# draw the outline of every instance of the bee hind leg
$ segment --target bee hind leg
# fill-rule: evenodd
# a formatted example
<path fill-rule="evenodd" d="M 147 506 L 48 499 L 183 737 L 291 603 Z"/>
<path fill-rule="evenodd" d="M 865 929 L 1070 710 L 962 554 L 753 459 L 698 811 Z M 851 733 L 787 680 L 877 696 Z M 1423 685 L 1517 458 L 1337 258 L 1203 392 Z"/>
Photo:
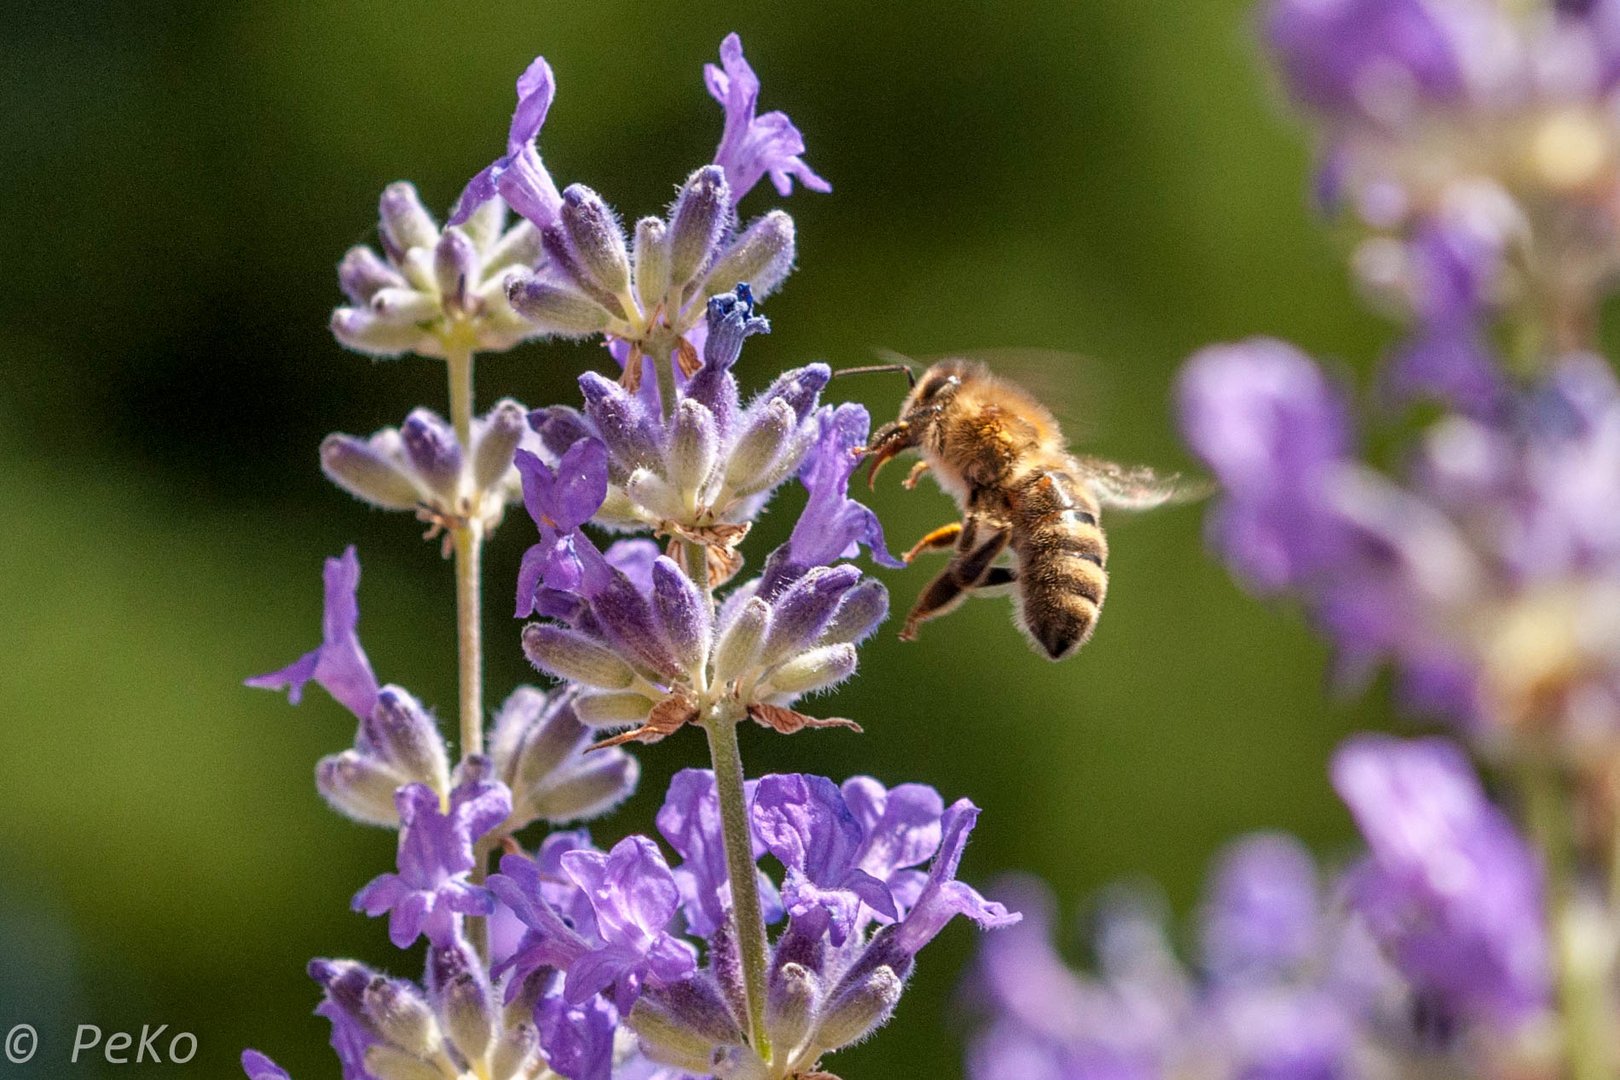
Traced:
<path fill-rule="evenodd" d="M 908 615 L 899 636 L 903 640 L 915 640 L 921 623 L 948 613 L 956 607 L 996 569 L 992 565 L 1005 549 L 1010 539 L 1009 531 L 999 529 L 981 544 L 965 550 L 960 547 L 951 562 L 924 590 Z"/>
<path fill-rule="evenodd" d="M 956 544 L 963 531 L 961 522 L 954 522 L 935 529 L 925 535 L 902 556 L 902 561 L 908 564 L 925 551 L 947 548 Z"/>

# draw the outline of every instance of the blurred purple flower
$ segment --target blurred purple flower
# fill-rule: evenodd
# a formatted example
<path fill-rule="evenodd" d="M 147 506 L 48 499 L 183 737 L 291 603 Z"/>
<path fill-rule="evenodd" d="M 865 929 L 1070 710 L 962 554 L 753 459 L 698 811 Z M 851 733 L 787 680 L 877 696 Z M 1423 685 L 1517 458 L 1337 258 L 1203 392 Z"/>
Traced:
<path fill-rule="evenodd" d="M 1404 741 L 1381 735 L 1360 735 L 1343 744 L 1333 762 L 1333 783 L 1350 808 L 1370 848 L 1370 856 L 1350 875 L 1350 899 L 1409 979 L 1442 994 L 1457 1011 L 1511 1021 L 1527 1016 L 1547 1003 L 1550 990 L 1547 944 L 1542 918 L 1542 880 L 1538 862 L 1505 814 L 1488 801 L 1466 758 L 1453 744 L 1439 739 Z"/>
<path fill-rule="evenodd" d="M 289 1074 L 264 1055 L 254 1050 L 245 1050 L 241 1057 L 241 1064 L 248 1080 L 290 1080 Z"/>
<path fill-rule="evenodd" d="M 1349 461 L 1353 435 L 1345 401 L 1307 356 L 1279 340 L 1256 338 L 1237 344 L 1205 348 L 1188 361 L 1178 381 L 1179 422 L 1190 447 L 1212 468 L 1223 492 L 1209 519 L 1211 542 L 1246 582 L 1264 593 L 1304 585 L 1340 557 L 1345 543 L 1341 527 L 1332 512 L 1330 484 Z"/>

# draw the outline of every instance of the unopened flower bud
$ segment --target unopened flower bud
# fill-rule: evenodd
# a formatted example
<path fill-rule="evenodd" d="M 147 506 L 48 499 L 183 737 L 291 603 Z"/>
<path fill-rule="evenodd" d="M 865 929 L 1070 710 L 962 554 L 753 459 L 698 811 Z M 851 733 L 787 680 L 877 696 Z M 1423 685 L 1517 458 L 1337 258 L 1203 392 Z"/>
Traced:
<path fill-rule="evenodd" d="M 644 310 L 652 311 L 661 302 L 670 285 L 670 257 L 665 222 L 655 217 L 647 217 L 638 222 L 635 231 L 633 254 L 634 281 L 636 296 Z"/>
<path fill-rule="evenodd" d="M 532 623 L 523 628 L 522 643 L 525 654 L 537 668 L 560 679 L 611 690 L 624 690 L 633 684 L 636 675 L 627 663 L 611 651 L 573 630 L 554 624 Z"/>
<path fill-rule="evenodd" d="M 439 301 L 431 294 L 412 288 L 385 288 L 373 295 L 369 306 L 372 313 L 391 322 L 412 325 L 429 321 L 437 317 L 440 311 Z"/>
<path fill-rule="evenodd" d="M 475 438 L 472 458 L 473 478 L 476 488 L 481 491 L 493 489 L 503 481 L 511 470 L 514 453 L 522 438 L 526 427 L 526 414 L 522 405 L 510 399 L 503 399 L 489 412 Z"/>
<path fill-rule="evenodd" d="M 431 1058 L 442 1050 L 442 1037 L 432 1010 L 426 1000 L 414 986 L 402 980 L 377 977 L 366 989 L 363 996 L 363 1006 L 376 1031 L 388 1041 L 415 1058 Z"/>
<path fill-rule="evenodd" d="M 464 972 L 454 976 L 440 989 L 438 1007 L 444 1031 L 466 1060 L 476 1062 L 483 1060 L 495 1038 L 493 1005 L 488 989 L 474 973 Z"/>
<path fill-rule="evenodd" d="M 559 458 L 580 439 L 593 437 L 595 433 L 577 412 L 565 406 L 553 406 L 531 411 L 528 416 L 529 425 L 538 435 L 545 450 L 555 458 Z"/>
<path fill-rule="evenodd" d="M 507 285 L 507 297 L 513 308 L 546 332 L 562 336 L 583 337 L 606 330 L 613 316 L 596 301 L 582 293 L 543 281 L 528 273 L 514 275 Z"/>
<path fill-rule="evenodd" d="M 700 488 L 708 478 L 718 458 L 718 440 L 714 415 L 699 402 L 688 399 L 680 401 L 675 414 L 668 455 L 671 481 L 682 491 L 692 491 Z"/>
<path fill-rule="evenodd" d="M 653 604 L 665 637 L 682 667 L 688 671 L 694 671 L 707 660 L 712 634 L 710 607 L 693 581 L 668 558 L 660 555 L 652 567 Z"/>
<path fill-rule="evenodd" d="M 663 463 L 657 435 L 640 403 L 615 381 L 606 378 L 595 372 L 585 372 L 578 381 L 585 404 L 585 411 L 614 460 L 632 467 L 655 468 Z"/>
<path fill-rule="evenodd" d="M 675 287 L 682 289 L 700 273 L 711 259 L 729 221 L 731 213 L 731 198 L 722 167 L 709 165 L 694 171 L 683 186 L 670 215 L 669 236 L 670 262 L 669 278 Z"/>
<path fill-rule="evenodd" d="M 411 509 L 421 501 L 421 494 L 411 479 L 400 467 L 397 460 L 380 452 L 375 440 L 370 442 L 343 434 L 331 434 L 323 440 L 320 449 L 322 470 L 330 480 L 355 497 L 385 509 Z M 386 441 L 398 443 L 397 433 L 389 432 Z"/>
<path fill-rule="evenodd" d="M 312 980 L 321 985 L 331 1003 L 347 1017 L 369 1034 L 379 1035 L 371 1018 L 365 1009 L 364 994 L 378 975 L 368 967 L 353 960 L 332 960 L 317 958 L 309 962 L 307 971 Z"/>
<path fill-rule="evenodd" d="M 478 251 L 473 242 L 460 228 L 448 228 L 439 239 L 434 251 L 434 271 L 442 306 L 446 309 L 466 313 L 469 309 L 468 298 L 476 284 L 480 271 Z"/>
<path fill-rule="evenodd" d="M 819 638 L 820 644 L 857 643 L 865 639 L 884 621 L 888 613 L 888 596 L 886 588 L 877 580 L 867 580 L 844 594 L 835 613 Z"/>
<path fill-rule="evenodd" d="M 493 275 L 504 269 L 511 267 L 533 268 L 539 263 L 542 253 L 541 233 L 530 222 L 523 220 L 506 232 L 485 255 L 485 275 Z"/>
<path fill-rule="evenodd" d="M 717 1049 L 745 1043 L 747 1038 L 711 980 L 696 978 L 641 994 L 629 1018 L 629 1024 L 656 1058 L 690 1071 L 707 1072 Z"/>
<path fill-rule="evenodd" d="M 846 564 L 832 567 L 815 567 L 788 588 L 774 603 L 771 631 L 762 659 L 765 665 L 774 664 L 802 651 L 815 643 L 836 610 L 841 600 L 862 577 L 858 567 Z"/>
<path fill-rule="evenodd" d="M 358 306 L 367 306 L 375 294 L 385 288 L 406 288 L 406 281 L 368 246 L 357 246 L 348 250 L 339 265 L 338 274 L 340 287 L 348 298 Z"/>
<path fill-rule="evenodd" d="M 617 726 L 645 720 L 655 703 L 644 695 L 632 691 L 585 693 L 576 700 L 575 709 L 581 723 L 591 727 Z"/>
<path fill-rule="evenodd" d="M 722 632 L 715 650 L 714 675 L 716 684 L 723 685 L 757 665 L 770 627 L 771 608 L 764 600 L 756 597 L 748 599 Z"/>
<path fill-rule="evenodd" d="M 581 267 L 607 292 L 617 297 L 629 290 L 629 263 L 623 231 L 613 212 L 593 190 L 581 184 L 573 184 L 564 190 L 560 219 Z"/>
<path fill-rule="evenodd" d="M 400 430 L 406 458 L 428 487 L 448 499 L 455 498 L 461 475 L 463 456 L 454 429 L 429 409 L 417 408 L 408 415 Z"/>
<path fill-rule="evenodd" d="M 639 468 L 631 473 L 624 486 L 626 493 L 634 504 L 644 508 L 656 518 L 679 521 L 685 519 L 692 511 L 686 500 L 684 493 L 649 468 Z"/>
<path fill-rule="evenodd" d="M 634 789 L 639 776 L 639 765 L 636 759 L 627 754 L 600 752 L 591 756 L 587 764 L 534 793 L 532 808 L 538 816 L 554 824 L 582 820 L 597 816 L 626 798 Z"/>
<path fill-rule="evenodd" d="M 316 782 L 319 793 L 338 812 L 363 823 L 398 828 L 399 822 L 394 794 L 404 781 L 399 774 L 374 758 L 351 749 L 320 759 L 316 769 Z"/>
<path fill-rule="evenodd" d="M 787 402 L 780 399 L 774 399 L 769 402 L 742 434 L 729 458 L 725 481 L 728 486 L 741 493 L 749 493 L 761 477 L 767 475 L 782 455 L 798 423 L 798 418 Z"/>
<path fill-rule="evenodd" d="M 364 1054 L 365 1071 L 377 1080 L 444 1080 L 445 1075 L 438 1067 L 386 1044 L 378 1043 L 367 1048 Z"/>
<path fill-rule="evenodd" d="M 790 1053 L 802 1045 L 815 1023 L 819 992 L 819 981 L 815 974 L 800 964 L 790 962 L 782 965 L 772 976 L 767 993 L 766 1024 L 773 1046 Z"/>
<path fill-rule="evenodd" d="M 723 253 L 706 274 L 700 293 L 705 295 L 728 291 L 738 282 L 747 282 L 757 298 L 762 299 L 774 290 L 790 273 L 795 254 L 795 229 L 791 217 L 782 210 L 773 210 L 751 224 Z"/>
<path fill-rule="evenodd" d="M 819 393 L 825 388 L 831 377 L 831 370 L 826 364 L 816 363 L 784 373 L 766 392 L 768 397 L 784 401 L 793 411 L 797 419 L 802 422 L 814 411 L 819 402 Z"/>
<path fill-rule="evenodd" d="M 708 1070 L 716 1080 L 770 1080 L 771 1072 L 754 1049 L 747 1046 L 729 1046 L 718 1049 L 713 1057 Z"/>
<path fill-rule="evenodd" d="M 538 1031 L 532 1022 L 524 1021 L 503 1030 L 490 1059 L 492 1080 L 529 1080 L 540 1060 L 540 1047 Z"/>
<path fill-rule="evenodd" d="M 430 247 L 437 242 L 439 231 L 432 217 L 423 205 L 414 186 L 408 182 L 401 181 L 389 185 L 382 193 L 379 204 L 380 231 L 385 247 L 398 262 L 409 249 L 416 247 Z"/>
<path fill-rule="evenodd" d="M 406 780 L 424 783 L 440 793 L 448 792 L 449 764 L 444 742 L 434 721 L 410 694 L 396 686 L 385 686 L 379 691 L 372 712 L 362 721 L 362 731 L 367 741 L 380 757 L 397 768 Z"/>
<path fill-rule="evenodd" d="M 493 198 L 481 204 L 454 228 L 462 230 L 480 251 L 488 250 L 501 239 L 508 217 L 506 202 L 499 198 Z"/>
<path fill-rule="evenodd" d="M 425 342 L 421 329 L 413 323 L 401 323 L 378 315 L 370 309 L 339 308 L 333 311 L 329 326 L 334 337 L 346 347 L 369 355 L 391 357 L 412 351 Z"/>
<path fill-rule="evenodd" d="M 889 1019 L 901 995 L 902 981 L 889 966 L 880 966 L 858 983 L 841 991 L 827 1006 L 815 1036 L 817 1043 L 830 1050 L 850 1045 L 863 1039 Z"/>
<path fill-rule="evenodd" d="M 786 661 L 769 674 L 768 687 L 771 692 L 793 695 L 808 693 L 831 686 L 843 681 L 853 674 L 857 665 L 857 652 L 852 644 L 839 644 L 812 649 Z"/>
<path fill-rule="evenodd" d="M 559 695 L 563 700 L 550 702 L 546 695 L 532 687 L 519 687 L 502 705 L 497 718 L 491 753 L 499 773 L 514 791 L 531 788 L 541 783 L 586 741 L 588 735 L 574 713 L 573 695 Z"/>

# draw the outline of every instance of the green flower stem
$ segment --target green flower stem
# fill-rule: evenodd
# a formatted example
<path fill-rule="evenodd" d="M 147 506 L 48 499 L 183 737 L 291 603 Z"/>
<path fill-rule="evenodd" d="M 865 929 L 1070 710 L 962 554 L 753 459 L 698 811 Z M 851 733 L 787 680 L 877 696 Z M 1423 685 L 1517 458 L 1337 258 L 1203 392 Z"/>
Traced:
<path fill-rule="evenodd" d="M 762 1060 L 771 1062 L 771 1046 L 764 1022 L 767 960 L 766 932 L 758 889 L 737 733 L 738 717 L 716 708 L 700 721 L 707 735 L 715 775 L 732 902 L 732 916 L 741 957 L 752 1045 Z"/>
<path fill-rule="evenodd" d="M 469 512 L 451 526 L 456 569 L 459 681 L 460 747 L 462 759 L 483 752 L 480 562 L 483 536 L 481 526 Z M 453 345 L 447 348 L 451 419 L 465 457 L 471 458 L 471 433 L 473 402 L 473 353 L 469 345 Z"/>
<path fill-rule="evenodd" d="M 455 563 L 458 652 L 460 753 L 461 761 L 484 751 L 482 692 L 481 585 L 482 524 L 470 504 L 458 512 L 450 527 Z M 470 341 L 449 339 L 446 344 L 451 419 L 466 462 L 471 462 L 472 448 L 473 382 L 474 353 Z M 465 932 L 480 958 L 488 961 L 488 937 L 486 920 L 481 917 L 468 917 Z M 480 843 L 469 879 L 479 885 L 486 879 L 489 849 Z"/>
<path fill-rule="evenodd" d="M 1605 1015 L 1605 965 L 1581 944 L 1577 889 L 1578 870 L 1572 843 L 1566 795 L 1555 764 L 1547 761 L 1530 761 L 1521 769 L 1520 780 L 1530 832 L 1542 857 L 1545 876 L 1546 918 L 1556 976 L 1557 994 L 1563 1037 L 1563 1054 L 1571 1080 L 1610 1080 Z"/>

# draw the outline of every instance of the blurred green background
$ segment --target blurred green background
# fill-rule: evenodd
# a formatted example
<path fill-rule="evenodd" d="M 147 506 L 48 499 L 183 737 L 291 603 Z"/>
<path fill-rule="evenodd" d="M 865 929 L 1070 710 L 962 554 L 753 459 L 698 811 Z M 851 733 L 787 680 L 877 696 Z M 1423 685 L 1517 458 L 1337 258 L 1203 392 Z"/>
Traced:
<path fill-rule="evenodd" d="M 721 123 L 699 75 L 726 31 L 740 30 L 770 107 L 791 113 L 833 195 L 796 194 L 801 269 L 766 307 L 775 333 L 748 345 L 744 383 L 811 359 L 863 364 L 879 345 L 922 356 L 979 348 L 1044 347 L 1096 358 L 1043 373 L 1076 391 L 1093 453 L 1185 467 L 1168 413 L 1173 372 L 1198 345 L 1266 331 L 1351 361 L 1371 356 L 1388 331 L 1355 305 L 1338 249 L 1306 207 L 1307 151 L 1264 76 L 1244 1 L 1028 0 L 1022 4 L 617 2 L 450 3 L 256 0 L 147 4 L 67 1 L 11 11 L 1 49 L 0 502 L 5 508 L 5 661 L 0 663 L 0 1029 L 32 1022 L 45 1045 L 19 1076 L 233 1075 L 241 1046 L 261 1047 L 301 1078 L 336 1075 L 303 966 L 311 955 L 358 955 L 414 976 L 416 961 L 390 952 L 382 923 L 347 912 L 353 890 L 392 861 L 392 837 L 327 813 L 311 786 L 313 761 L 348 744 L 353 720 L 320 692 L 298 709 L 239 680 L 288 661 L 318 640 L 320 559 L 355 541 L 365 563 L 362 634 L 380 675 L 454 711 L 451 571 L 408 519 L 366 511 L 319 477 L 314 448 L 327 431 L 367 432 L 444 398 L 440 364 L 373 362 L 339 350 L 325 330 L 343 249 L 373 236 L 375 198 L 387 181 L 410 177 L 440 209 L 502 147 L 515 77 L 537 51 L 549 56 L 561 86 L 542 149 L 559 182 L 587 181 L 631 218 L 661 209 L 685 173 L 711 156 Z M 886 631 L 865 650 L 861 674 L 824 707 L 863 722 L 867 734 L 744 735 L 750 772 L 789 769 L 927 782 L 985 808 L 963 871 L 981 883 L 1012 867 L 1040 873 L 1071 903 L 1116 876 L 1156 878 L 1183 912 L 1221 841 L 1252 827 L 1287 827 L 1332 853 L 1350 831 L 1323 778 L 1327 753 L 1350 727 L 1381 722 L 1374 709 L 1334 706 L 1323 692 L 1323 654 L 1294 616 L 1248 599 L 1201 548 L 1201 509 L 1183 507 L 1114 528 L 1111 597 L 1098 637 L 1078 658 L 1052 666 L 1028 651 L 1003 600 L 973 603 L 906 646 Z M 954 925 L 928 953 L 892 1027 L 830 1065 L 849 1078 L 959 1075 L 956 986 L 974 934 Z M 605 358 L 593 348 L 532 345 L 480 365 L 480 403 L 509 392 L 533 405 L 572 400 L 575 375 Z M 113 1031 L 163 1023 L 198 1035 L 192 1064 L 148 1070 L 65 1063 L 75 1024 Z M 489 558 L 488 679 L 493 700 L 528 677 L 505 599 L 532 526 L 518 513 L 500 533 Z M 644 752 L 643 793 L 597 835 L 648 829 L 668 774 L 703 757 L 690 732 Z M 872 499 L 898 547 L 951 516 L 950 502 L 929 484 L 907 494 L 892 475 Z M 901 388 L 874 378 L 834 386 L 888 418 Z M 798 493 L 785 494 L 750 550 L 764 552 L 796 516 Z M 883 574 L 903 611 L 929 571 Z M 755 214 L 777 202 L 765 184 L 744 205 Z"/>

